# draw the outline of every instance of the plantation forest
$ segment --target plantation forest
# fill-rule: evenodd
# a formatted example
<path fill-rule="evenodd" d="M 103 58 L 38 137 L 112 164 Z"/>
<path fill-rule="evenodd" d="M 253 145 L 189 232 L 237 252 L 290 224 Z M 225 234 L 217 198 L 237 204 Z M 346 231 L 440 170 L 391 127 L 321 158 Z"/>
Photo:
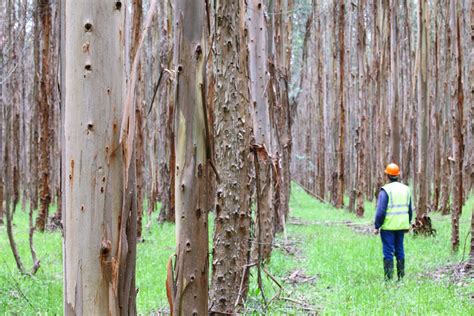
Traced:
<path fill-rule="evenodd" d="M 474 2 L 467 0 L 56 0 L 0 0 L 0 315 L 474 315 Z"/>

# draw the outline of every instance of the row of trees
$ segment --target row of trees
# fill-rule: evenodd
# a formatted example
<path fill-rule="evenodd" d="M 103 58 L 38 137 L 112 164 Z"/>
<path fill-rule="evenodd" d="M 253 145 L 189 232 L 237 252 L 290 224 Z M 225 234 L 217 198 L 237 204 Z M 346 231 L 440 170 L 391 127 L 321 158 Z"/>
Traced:
<path fill-rule="evenodd" d="M 0 220 L 5 219 L 12 251 L 21 273 L 35 273 L 40 264 L 34 250 L 34 231 L 62 225 L 64 236 L 64 313 L 135 314 L 135 277 L 136 241 L 141 239 L 145 211 L 151 216 L 158 202 L 162 203 L 158 219 L 176 222 L 176 254 L 169 259 L 167 287 L 171 310 L 176 314 L 217 312 L 234 313 L 245 301 L 251 268 L 270 258 L 275 234 L 285 228 L 291 177 L 317 198 L 343 208 L 345 195 L 349 196 L 349 209 L 363 217 L 365 199 L 373 199 L 384 180 L 382 171 L 388 160 L 401 164 L 404 180 L 413 181 L 419 220 L 430 209 L 453 214 L 453 250 L 459 246 L 459 218 L 463 204 L 474 183 L 474 113 L 472 95 L 472 24 L 467 17 L 474 12 L 469 1 L 344 1 L 276 0 L 158 1 L 154 0 L 61 2 L 56 0 L 8 0 L 0 3 L 0 35 L 1 47 L 0 88 L 2 107 L 0 111 Z M 16 248 L 12 219 L 18 205 L 29 210 L 29 241 L 33 262 L 31 270 L 25 268 Z M 208 212 L 215 211 L 212 250 L 208 249 Z M 55 214 L 48 214 L 52 204 L 58 207 Z"/>
<path fill-rule="evenodd" d="M 2 158 L 0 181 L 0 219 L 5 218 L 10 244 L 21 273 L 35 273 L 39 266 L 33 243 L 35 230 L 58 227 L 64 230 L 64 306 L 66 314 L 134 314 L 136 297 L 135 278 L 136 244 L 141 237 L 143 212 L 151 213 L 161 201 L 159 220 L 176 221 L 176 257 L 170 259 L 167 284 L 171 309 L 176 314 L 217 312 L 233 313 L 245 302 L 249 279 L 249 269 L 269 259 L 275 233 L 283 229 L 288 211 L 290 183 L 291 129 L 288 91 L 292 36 L 291 19 L 294 3 L 290 0 L 264 1 L 253 0 L 205 1 L 88 1 L 64 3 L 56 0 L 12 0 L 1 3 L 1 89 L 3 105 L 0 114 L 0 154 Z M 32 271 L 25 270 L 14 239 L 13 216 L 18 205 L 30 212 L 30 247 L 33 259 Z M 208 214 L 215 210 L 215 227 L 212 251 L 212 272 L 209 278 Z M 48 213 L 52 205 L 58 206 L 55 214 Z"/>
<path fill-rule="evenodd" d="M 401 166 L 402 179 L 413 184 L 413 202 L 417 209 L 417 219 L 421 221 L 428 210 L 452 214 L 452 246 L 455 251 L 459 246 L 459 218 L 463 204 L 474 184 L 474 120 L 472 38 L 472 4 L 468 1 L 372 1 L 359 0 L 348 3 L 344 1 L 312 2 L 305 30 L 303 55 L 293 129 L 306 137 L 294 138 L 292 176 L 308 190 L 338 207 L 342 207 L 344 194 L 350 196 L 348 210 L 364 216 L 364 199 L 373 200 L 384 181 L 383 168 L 390 160 Z"/>

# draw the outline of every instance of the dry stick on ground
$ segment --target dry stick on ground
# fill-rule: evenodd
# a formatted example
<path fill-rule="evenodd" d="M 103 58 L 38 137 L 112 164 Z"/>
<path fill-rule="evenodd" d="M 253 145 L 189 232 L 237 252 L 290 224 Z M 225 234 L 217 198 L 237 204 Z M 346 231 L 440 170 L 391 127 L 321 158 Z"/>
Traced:
<path fill-rule="evenodd" d="M 319 310 L 312 306 L 310 306 L 306 303 L 299 300 L 294 299 L 287 297 L 282 297 L 281 300 L 287 301 L 295 304 L 300 305 L 303 310 L 311 312 L 318 312 Z"/>
<path fill-rule="evenodd" d="M 29 305 L 35 310 L 37 309 L 32 305 L 32 304 L 28 298 L 21 289 L 19 284 L 18 283 L 18 282 L 14 276 L 5 259 L 3 259 L 4 265 L 2 266 L 6 266 L 8 268 L 10 275 L 13 280 L 14 285 L 17 290 Z"/>
<path fill-rule="evenodd" d="M 264 271 L 271 280 L 279 287 L 278 291 L 268 302 L 269 305 L 275 298 L 279 298 L 280 295 L 283 289 L 282 285 L 276 279 L 266 268 L 263 268 Z"/>
<path fill-rule="evenodd" d="M 255 266 L 258 264 L 256 263 L 250 263 L 252 264 L 248 264 L 243 267 L 243 275 L 241 281 L 238 295 L 235 303 L 234 306 L 238 306 L 240 299 L 242 295 L 244 282 L 247 273 L 250 268 Z"/>

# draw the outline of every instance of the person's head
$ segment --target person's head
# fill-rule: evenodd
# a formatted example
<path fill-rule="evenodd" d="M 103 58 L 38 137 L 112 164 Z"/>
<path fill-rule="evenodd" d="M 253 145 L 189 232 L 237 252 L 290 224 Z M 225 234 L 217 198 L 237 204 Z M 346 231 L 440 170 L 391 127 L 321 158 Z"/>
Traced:
<path fill-rule="evenodd" d="M 385 171 L 384 171 L 390 181 L 391 182 L 398 181 L 400 173 L 400 170 L 398 165 L 394 163 L 391 163 L 387 165 Z"/>

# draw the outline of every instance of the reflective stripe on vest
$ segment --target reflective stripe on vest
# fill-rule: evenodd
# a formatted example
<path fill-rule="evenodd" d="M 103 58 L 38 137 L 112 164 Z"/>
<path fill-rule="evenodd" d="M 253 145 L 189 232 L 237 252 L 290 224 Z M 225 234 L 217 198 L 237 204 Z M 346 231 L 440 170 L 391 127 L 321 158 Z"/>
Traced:
<path fill-rule="evenodd" d="M 388 196 L 388 203 L 386 212 L 386 216 L 383 224 L 381 228 L 384 230 L 405 230 L 409 229 L 409 214 L 410 192 L 409 188 L 405 185 L 401 183 L 397 182 L 393 182 L 388 184 L 383 187 Z"/>

